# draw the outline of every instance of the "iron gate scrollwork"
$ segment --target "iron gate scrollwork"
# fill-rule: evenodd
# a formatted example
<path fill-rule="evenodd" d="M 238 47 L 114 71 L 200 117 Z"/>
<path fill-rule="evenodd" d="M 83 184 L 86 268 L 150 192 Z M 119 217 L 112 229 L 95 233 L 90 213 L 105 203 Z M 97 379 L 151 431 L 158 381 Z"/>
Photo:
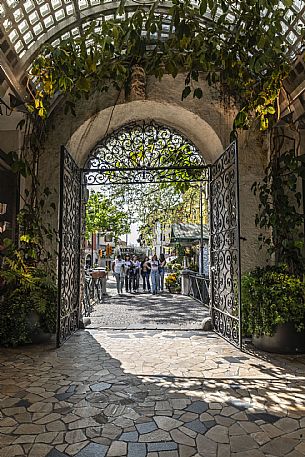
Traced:
<path fill-rule="evenodd" d="M 211 311 L 213 326 L 215 331 L 236 346 L 241 348 L 241 305 L 240 282 L 240 238 L 239 215 L 239 197 L 238 164 L 237 145 L 234 141 L 210 168 L 210 280 Z"/>
<path fill-rule="evenodd" d="M 59 296 L 57 330 L 57 345 L 59 346 L 72 334 L 78 329 L 80 313 L 80 253 L 81 211 L 81 171 L 67 150 L 62 146 L 61 153 L 60 197 L 59 241 L 58 280 Z"/>
<path fill-rule="evenodd" d="M 153 121 L 147 122 L 143 121 L 130 123 L 116 130 L 99 142 L 92 151 L 84 167 L 84 183 L 90 186 L 116 184 L 138 184 L 183 182 L 196 182 L 208 180 L 208 167 L 198 149 L 178 131 L 169 127 L 159 124 Z"/>

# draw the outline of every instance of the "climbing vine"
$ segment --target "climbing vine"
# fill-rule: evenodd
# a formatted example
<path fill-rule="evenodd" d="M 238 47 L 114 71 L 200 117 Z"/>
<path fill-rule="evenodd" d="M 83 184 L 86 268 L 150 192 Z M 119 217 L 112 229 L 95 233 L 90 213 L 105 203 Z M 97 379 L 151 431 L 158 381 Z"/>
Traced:
<path fill-rule="evenodd" d="M 191 96 L 198 98 L 203 97 L 202 79 L 218 88 L 223 97 L 232 97 L 239 110 L 234 122 L 234 128 L 248 128 L 253 121 L 258 121 L 261 130 L 267 130 L 279 117 L 278 99 L 282 84 L 289 71 L 289 63 L 282 35 L 282 20 L 287 6 L 291 5 L 291 0 L 284 0 L 282 8 L 277 0 L 202 0 L 195 2 L 188 0 L 173 0 L 170 8 L 161 10 L 163 1 L 157 1 L 150 8 L 139 6 L 130 14 L 120 18 L 98 22 L 93 21 L 81 37 L 66 40 L 58 46 L 45 45 L 33 63 L 28 79 L 36 87 L 32 102 L 27 105 L 30 112 L 37 113 L 40 118 L 47 118 L 52 100 L 59 94 L 66 95 L 66 110 L 74 113 L 77 99 L 88 96 L 93 91 L 106 92 L 112 87 L 127 90 L 133 65 L 140 65 L 146 73 L 160 79 L 167 73 L 174 78 L 180 73 L 186 74 L 185 83 L 181 99 Z M 123 15 L 125 2 L 121 1 L 118 14 Z M 162 38 L 165 23 L 168 31 L 168 39 Z"/>
<path fill-rule="evenodd" d="M 270 257 L 275 256 L 275 260 L 277 264 L 284 263 L 288 266 L 288 270 L 292 274 L 302 275 L 305 270 L 305 265 L 303 252 L 304 244 L 304 234 L 303 230 L 304 220 L 304 212 L 301 205 L 302 201 L 302 197 L 300 183 L 300 178 L 305 179 L 305 167 L 303 161 L 296 157 L 294 150 L 288 150 L 280 155 L 275 153 L 271 158 L 268 166 L 265 172 L 265 177 L 263 181 L 259 183 L 255 182 L 252 187 L 254 193 L 258 195 L 259 199 L 259 210 L 256 216 L 256 225 L 263 230 L 259 238 L 261 242 L 261 247 L 265 246 Z"/>

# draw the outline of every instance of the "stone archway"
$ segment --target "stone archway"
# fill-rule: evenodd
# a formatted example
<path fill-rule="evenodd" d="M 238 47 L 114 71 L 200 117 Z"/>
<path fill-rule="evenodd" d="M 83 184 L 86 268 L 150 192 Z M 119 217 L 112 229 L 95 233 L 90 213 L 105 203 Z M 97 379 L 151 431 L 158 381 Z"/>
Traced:
<path fill-rule="evenodd" d="M 177 129 L 192 141 L 204 153 L 204 157 L 207 163 L 212 163 L 223 151 L 223 145 L 229 144 L 229 135 L 234 115 L 234 109 L 227 109 L 219 103 L 217 96 L 210 87 L 203 82 L 204 94 L 202 100 L 187 100 L 181 101 L 181 88 L 184 84 L 183 75 L 179 75 L 175 80 L 165 77 L 160 83 L 152 78 L 147 83 L 146 100 L 128 102 L 114 91 L 104 94 L 92 94 L 88 100 L 82 100 L 77 103 L 76 110 L 76 117 L 64 114 L 64 107 L 60 102 L 50 117 L 45 152 L 41 158 L 39 166 L 39 177 L 41 182 L 53 189 L 58 189 L 60 170 L 60 159 L 59 152 L 61 144 L 67 145 L 78 166 L 83 166 L 90 151 L 97 142 L 106 134 L 128 122 L 145 118 L 149 120 L 153 119 Z M 246 271 L 263 262 L 264 258 L 259 254 L 257 237 L 259 230 L 255 226 L 255 214 L 257 203 L 251 192 L 252 182 L 261 179 L 265 167 L 267 154 L 266 142 L 259 133 L 250 131 L 240 135 L 239 143 L 240 171 L 240 185 L 242 190 L 241 209 L 242 261 L 242 270 Z M 57 212 L 52 221 L 55 230 L 58 226 L 59 220 Z M 57 206 L 59 195 L 53 194 L 51 198 Z M 58 251 L 58 245 L 53 245 L 54 251 Z"/>
<path fill-rule="evenodd" d="M 206 163 L 211 163 L 217 159 L 223 150 L 223 145 L 219 137 L 213 128 L 203 119 L 191 111 L 177 105 L 155 101 L 146 100 L 144 101 L 135 101 L 104 109 L 88 119 L 74 132 L 66 145 L 67 149 L 72 153 L 77 163 L 81 166 L 84 164 L 90 152 L 98 142 L 115 130 L 133 121 L 148 121 L 153 120 L 158 123 L 166 125 L 181 132 L 186 137 L 197 146 L 198 149 L 203 153 Z"/>

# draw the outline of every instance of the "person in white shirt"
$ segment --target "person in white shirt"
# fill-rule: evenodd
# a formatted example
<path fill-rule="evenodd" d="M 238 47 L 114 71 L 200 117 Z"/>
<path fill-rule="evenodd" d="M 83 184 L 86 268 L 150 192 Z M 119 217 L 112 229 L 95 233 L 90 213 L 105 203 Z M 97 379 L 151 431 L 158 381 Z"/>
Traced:
<path fill-rule="evenodd" d="M 160 276 L 159 271 L 160 263 L 156 255 L 154 255 L 150 263 L 151 267 L 151 273 L 152 291 L 153 295 L 156 295 L 160 289 Z"/>
<path fill-rule="evenodd" d="M 132 291 L 134 267 L 133 263 L 130 258 L 130 255 L 127 254 L 125 257 L 124 265 L 125 273 L 125 289 L 127 293 Z"/>
<path fill-rule="evenodd" d="M 116 279 L 117 289 L 118 294 L 120 294 L 123 292 L 123 288 L 125 272 L 125 262 L 121 257 L 119 254 L 116 259 L 114 261 L 112 265 L 112 269 L 115 279 Z"/>

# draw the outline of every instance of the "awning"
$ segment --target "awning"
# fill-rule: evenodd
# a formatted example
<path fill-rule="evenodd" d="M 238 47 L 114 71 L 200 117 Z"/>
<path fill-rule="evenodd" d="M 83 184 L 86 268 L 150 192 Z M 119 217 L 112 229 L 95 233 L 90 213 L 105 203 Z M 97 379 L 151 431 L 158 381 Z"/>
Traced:
<path fill-rule="evenodd" d="M 181 223 L 177 223 L 172 225 L 171 242 L 193 242 L 201 240 L 201 228 L 200 224 L 193 224 L 189 223 L 187 224 Z M 209 238 L 209 232 L 208 227 L 205 223 L 203 226 L 203 239 L 208 240 Z"/>

